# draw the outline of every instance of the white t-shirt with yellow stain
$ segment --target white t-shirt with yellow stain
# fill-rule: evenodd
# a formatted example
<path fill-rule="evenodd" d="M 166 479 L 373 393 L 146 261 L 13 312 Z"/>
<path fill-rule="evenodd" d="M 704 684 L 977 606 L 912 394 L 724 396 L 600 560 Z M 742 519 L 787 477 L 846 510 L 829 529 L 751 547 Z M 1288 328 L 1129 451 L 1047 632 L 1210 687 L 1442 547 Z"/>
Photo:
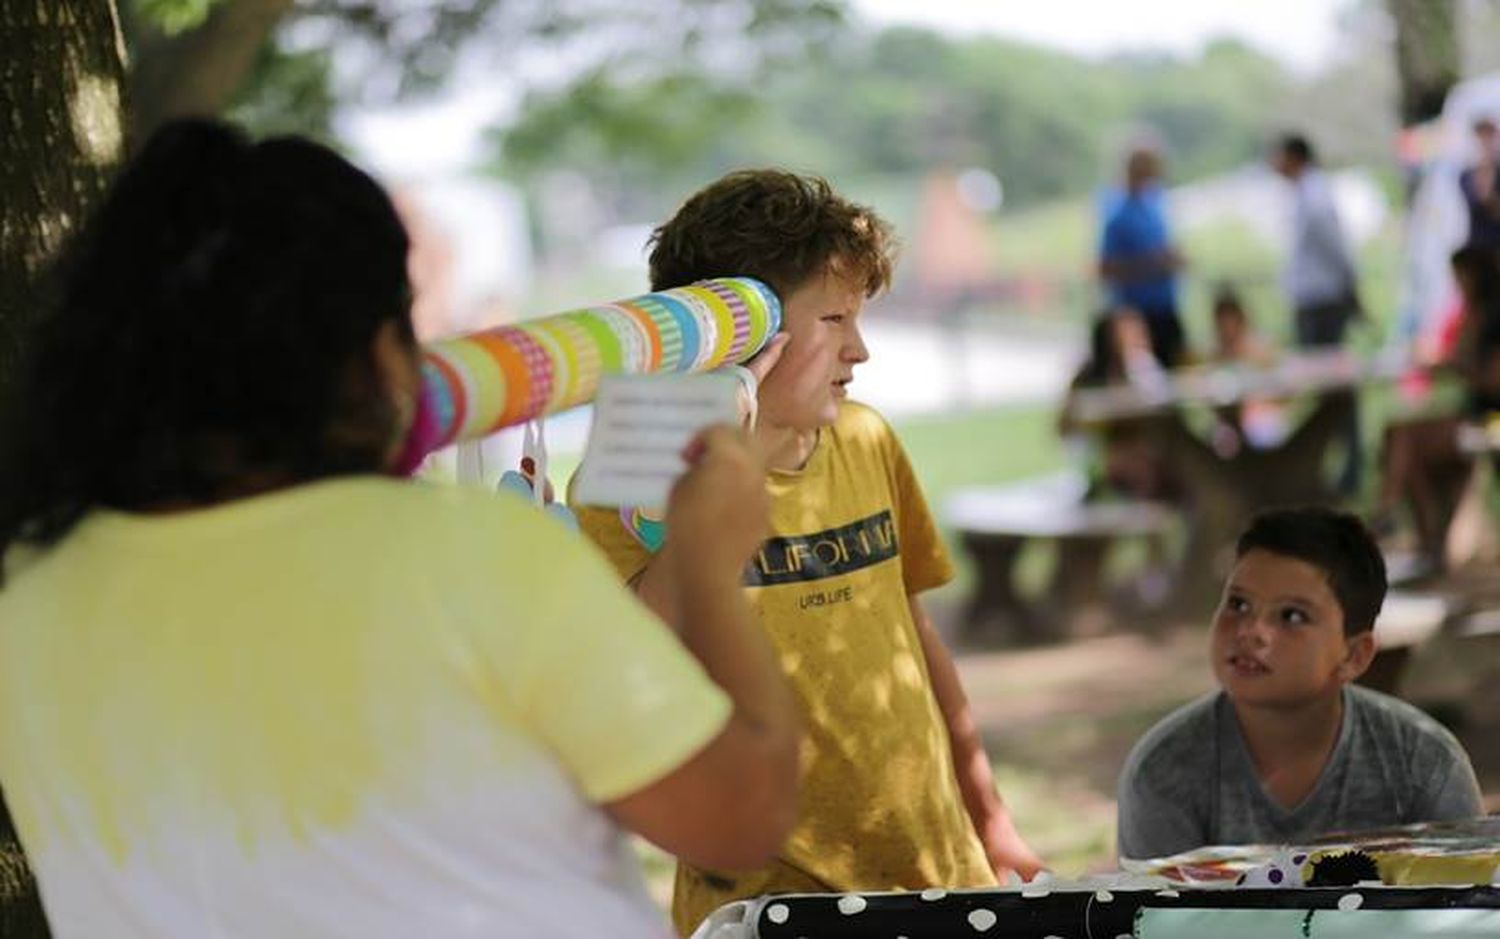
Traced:
<path fill-rule="evenodd" d="M 148 517 L 99 512 L 0 588 L 0 777 L 58 939 L 157 937 L 324 937 L 663 936 L 667 927 L 644 893 L 617 829 L 596 805 L 637 791 L 682 764 L 722 729 L 731 705 L 669 631 L 633 600 L 586 544 L 516 498 L 370 478 L 318 483 L 200 511 Z"/>

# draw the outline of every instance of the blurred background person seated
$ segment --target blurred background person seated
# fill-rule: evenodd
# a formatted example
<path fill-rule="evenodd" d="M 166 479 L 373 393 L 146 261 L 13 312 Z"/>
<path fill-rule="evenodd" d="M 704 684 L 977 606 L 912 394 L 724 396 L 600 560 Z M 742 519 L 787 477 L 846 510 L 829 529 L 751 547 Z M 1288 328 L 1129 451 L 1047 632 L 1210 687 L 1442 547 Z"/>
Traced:
<path fill-rule="evenodd" d="M 1440 570 L 1447 531 L 1474 461 L 1457 449 L 1457 429 L 1464 420 L 1483 420 L 1500 410 L 1500 260 L 1492 249 L 1472 244 L 1455 251 L 1451 263 L 1462 301 L 1457 317 L 1451 322 L 1439 347 L 1437 367 L 1449 369 L 1458 381 L 1463 403 L 1458 409 L 1392 424 L 1385 433 L 1381 485 L 1373 525 L 1387 539 L 1398 532 L 1398 512 L 1404 508 L 1408 516 L 1420 565 Z"/>
<path fill-rule="evenodd" d="M 1151 336 L 1144 318 L 1133 308 L 1123 306 L 1101 312 L 1091 329 L 1089 354 L 1070 383 L 1058 420 L 1059 433 L 1069 442 L 1069 448 L 1090 464 L 1089 498 L 1110 494 L 1143 499 L 1174 501 L 1181 499 L 1181 484 L 1151 438 L 1147 423 L 1138 419 L 1111 420 L 1086 428 L 1077 417 L 1077 392 L 1114 385 L 1130 386 L 1147 393 L 1166 393 L 1168 377 L 1152 350 Z"/>
<path fill-rule="evenodd" d="M 1232 285 L 1222 284 L 1216 290 L 1213 302 L 1212 320 L 1214 332 L 1214 346 L 1208 359 L 1212 364 L 1266 368 L 1275 363 L 1278 351 L 1253 329 L 1239 294 Z M 1250 396 L 1218 410 L 1219 423 L 1214 432 L 1214 448 L 1223 455 L 1231 455 L 1244 445 L 1257 449 L 1273 448 L 1283 442 L 1289 432 L 1285 405 L 1271 398 Z"/>

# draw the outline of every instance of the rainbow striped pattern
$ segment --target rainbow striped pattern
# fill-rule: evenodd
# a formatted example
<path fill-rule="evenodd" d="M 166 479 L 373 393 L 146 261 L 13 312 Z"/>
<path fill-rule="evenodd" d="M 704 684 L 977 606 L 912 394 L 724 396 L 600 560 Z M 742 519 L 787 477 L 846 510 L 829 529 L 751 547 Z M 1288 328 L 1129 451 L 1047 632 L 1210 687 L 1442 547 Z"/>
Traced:
<path fill-rule="evenodd" d="M 702 371 L 751 358 L 781 327 L 781 304 L 772 290 L 757 279 L 718 278 L 603 305 L 570 311 L 437 342 L 425 348 L 422 367 L 425 387 L 414 435 L 421 438 L 420 449 L 427 453 L 454 442 L 479 438 L 497 430 L 591 401 L 604 374 Z"/>

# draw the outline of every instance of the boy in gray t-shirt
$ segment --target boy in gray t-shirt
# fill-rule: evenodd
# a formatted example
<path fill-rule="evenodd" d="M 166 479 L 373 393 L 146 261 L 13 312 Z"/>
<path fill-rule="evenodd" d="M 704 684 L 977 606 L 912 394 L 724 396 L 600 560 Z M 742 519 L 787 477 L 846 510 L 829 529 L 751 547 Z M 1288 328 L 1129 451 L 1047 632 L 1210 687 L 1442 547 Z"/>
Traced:
<path fill-rule="evenodd" d="M 1258 516 L 1236 545 L 1237 560 L 1214 620 L 1211 641 L 1212 668 L 1223 690 L 1183 706 L 1153 727 L 1133 748 L 1118 783 L 1119 856 L 1140 859 L 1165 856 L 1207 845 L 1298 842 L 1333 832 L 1481 815 L 1480 790 L 1467 756 L 1451 734 L 1418 709 L 1385 695 L 1349 684 L 1367 668 L 1375 652 L 1373 626 L 1387 590 L 1384 562 L 1372 538 L 1355 516 L 1322 508 L 1275 510 Z"/>

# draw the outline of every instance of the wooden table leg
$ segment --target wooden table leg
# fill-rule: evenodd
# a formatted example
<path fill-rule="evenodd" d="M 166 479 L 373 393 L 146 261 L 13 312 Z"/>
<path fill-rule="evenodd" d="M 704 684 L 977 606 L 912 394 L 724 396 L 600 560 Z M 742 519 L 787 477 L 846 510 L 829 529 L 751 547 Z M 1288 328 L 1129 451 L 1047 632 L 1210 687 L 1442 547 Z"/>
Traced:
<path fill-rule="evenodd" d="M 1060 538 L 1058 544 L 1057 564 L 1050 585 L 1048 611 L 1059 636 L 1078 633 L 1078 618 L 1092 604 L 1096 604 L 1103 600 L 1105 593 L 1103 588 L 1104 568 L 1113 538 L 1102 535 L 1085 535 Z"/>
<path fill-rule="evenodd" d="M 1018 536 L 989 535 L 965 531 L 961 536 L 963 544 L 975 562 L 975 584 L 963 616 L 963 634 L 969 639 L 983 639 L 993 628 L 1022 642 L 1032 642 L 1038 639 L 1039 628 L 1034 610 L 1017 592 L 1015 584 L 1016 561 L 1026 540 Z"/>

